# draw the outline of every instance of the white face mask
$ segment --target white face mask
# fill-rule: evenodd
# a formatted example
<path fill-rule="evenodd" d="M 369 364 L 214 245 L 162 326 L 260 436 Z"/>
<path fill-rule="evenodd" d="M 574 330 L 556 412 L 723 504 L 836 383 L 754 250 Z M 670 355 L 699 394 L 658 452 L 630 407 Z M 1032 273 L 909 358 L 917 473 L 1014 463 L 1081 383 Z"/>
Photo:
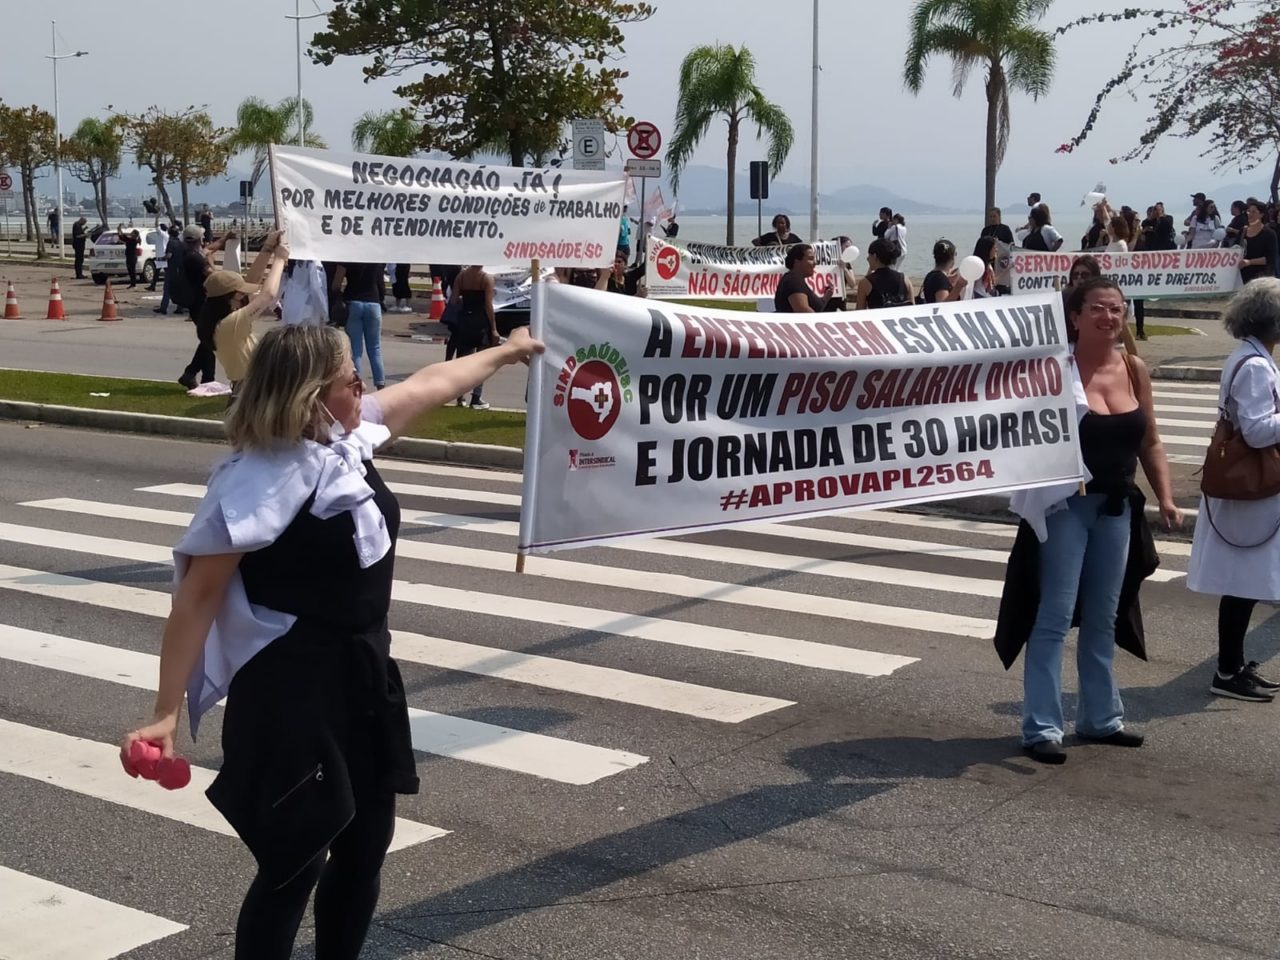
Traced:
<path fill-rule="evenodd" d="M 320 402 L 320 407 L 324 414 L 328 417 L 329 421 L 327 425 L 328 438 L 328 442 L 332 443 L 340 440 L 347 436 L 349 432 L 345 427 L 331 412 L 323 402 Z"/>

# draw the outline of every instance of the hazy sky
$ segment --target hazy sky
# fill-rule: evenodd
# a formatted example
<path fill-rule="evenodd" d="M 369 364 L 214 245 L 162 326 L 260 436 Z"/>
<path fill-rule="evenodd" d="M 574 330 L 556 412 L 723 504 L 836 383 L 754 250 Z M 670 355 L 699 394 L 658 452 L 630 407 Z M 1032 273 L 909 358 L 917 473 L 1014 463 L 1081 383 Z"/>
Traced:
<path fill-rule="evenodd" d="M 86 116 L 103 114 L 108 105 L 127 110 L 207 104 L 216 122 L 231 123 L 239 99 L 252 93 L 274 102 L 295 90 L 293 0 L 191 0 L 135 5 L 132 17 L 100 0 L 48 0 L 36 7 L 4 0 L 3 52 L 0 56 L 0 95 L 11 104 L 37 103 L 52 109 L 49 18 L 56 17 L 60 52 L 85 48 L 90 56 L 60 64 L 61 121 L 64 135 Z M 985 106 L 980 73 L 975 72 L 961 100 L 952 98 L 948 61 L 931 64 L 924 89 L 917 98 L 904 93 L 901 78 L 910 6 L 907 0 L 821 0 L 820 179 L 823 189 L 873 183 L 914 199 L 973 209 L 981 205 Z M 1070 207 L 1101 178 L 1114 200 L 1140 206 L 1164 198 L 1176 211 L 1187 204 L 1187 194 L 1216 184 L 1266 180 L 1271 167 L 1240 176 L 1233 171 L 1216 172 L 1198 155 L 1203 146 L 1170 139 L 1148 164 L 1108 165 L 1146 116 L 1145 104 L 1113 100 L 1087 143 L 1073 155 L 1055 155 L 1054 149 L 1080 127 L 1101 84 L 1115 71 L 1133 38 L 1133 24 L 1082 29 L 1060 40 L 1054 91 L 1039 103 L 1019 94 L 1012 101 L 1012 138 L 998 186 L 998 201 L 1013 206 L 1032 188 Z M 621 65 L 631 72 L 623 87 L 626 111 L 671 132 L 679 61 L 691 46 L 716 41 L 747 45 L 758 57 L 758 81 L 768 97 L 790 111 L 798 138 L 781 178 L 807 184 L 809 165 L 811 50 L 811 5 L 801 0 L 655 0 L 656 16 L 629 29 Z M 318 129 L 333 147 L 346 147 L 353 119 L 364 110 L 396 106 L 392 79 L 364 85 L 357 60 L 345 57 L 328 69 L 303 62 L 304 93 L 316 107 Z M 1060 0 L 1046 27 L 1091 10 L 1120 10 L 1133 0 Z M 724 128 L 714 129 L 693 162 L 724 166 Z M 744 141 L 740 162 L 764 155 L 750 132 Z M 331 8 L 331 0 L 303 0 L 302 13 Z M 304 22 L 304 39 L 324 20 Z"/>

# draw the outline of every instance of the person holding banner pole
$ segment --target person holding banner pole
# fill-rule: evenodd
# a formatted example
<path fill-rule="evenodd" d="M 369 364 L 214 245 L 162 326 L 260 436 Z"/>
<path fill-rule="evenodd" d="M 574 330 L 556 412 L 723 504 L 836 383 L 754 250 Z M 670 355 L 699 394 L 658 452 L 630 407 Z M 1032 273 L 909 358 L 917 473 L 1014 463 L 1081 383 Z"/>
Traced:
<path fill-rule="evenodd" d="M 1025 646 L 1022 742 L 1027 753 L 1040 763 L 1059 764 L 1065 761 L 1061 680 L 1063 647 L 1077 613 L 1080 627 L 1077 649 L 1079 696 L 1075 727 L 1081 740 L 1120 747 L 1141 747 L 1143 737 L 1124 728 L 1124 711 L 1112 668 L 1116 644 L 1146 659 L 1138 595 L 1141 582 L 1159 564 L 1144 513 L 1145 498 L 1133 481 L 1139 461 L 1158 499 L 1161 518 L 1167 528 L 1179 526 L 1182 516 L 1173 499 L 1169 470 L 1156 423 L 1150 377 L 1142 361 L 1115 349 L 1127 314 L 1123 291 L 1109 278 L 1092 278 L 1074 288 L 1068 306 L 1068 321 L 1076 330 L 1072 375 L 1078 434 L 1086 480 L 1083 491 L 1074 482 L 1015 493 L 1010 507 L 1023 518 L 1009 563 L 996 631 L 996 648 L 1008 669 Z"/>
<path fill-rule="evenodd" d="M 335 327 L 291 325 L 267 332 L 250 358 L 241 396 L 226 422 L 233 453 L 214 469 L 204 498 L 175 550 L 174 602 L 163 632 L 157 693 L 151 721 L 123 736 L 119 757 L 126 773 L 136 777 L 135 746 L 141 740 L 173 759 L 181 706 L 186 698 L 193 739 L 203 714 L 225 698 L 221 727 L 223 763 L 207 794 L 257 860 L 257 871 L 241 906 L 236 929 L 236 958 L 287 960 L 314 889 L 316 956 L 338 960 L 358 958 L 377 905 L 383 861 L 395 830 L 396 794 L 416 794 L 419 788 L 406 697 L 387 627 L 400 507 L 373 464 L 373 453 L 421 416 L 512 363 L 526 362 L 544 349 L 521 328 L 502 347 L 424 368 L 374 396 L 365 396 L 346 338 Z"/>
<path fill-rule="evenodd" d="M 922 297 L 925 304 L 947 302 L 960 299 L 968 282 L 955 268 L 956 248 L 950 240 L 942 239 L 935 243 L 933 250 L 935 268 L 926 275 L 922 282 Z"/>

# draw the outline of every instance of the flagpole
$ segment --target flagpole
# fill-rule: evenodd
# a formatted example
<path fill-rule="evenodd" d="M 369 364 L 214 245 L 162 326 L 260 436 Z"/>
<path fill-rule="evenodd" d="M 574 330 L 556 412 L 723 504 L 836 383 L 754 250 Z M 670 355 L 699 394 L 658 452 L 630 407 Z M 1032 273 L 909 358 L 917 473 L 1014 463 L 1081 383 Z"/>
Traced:
<path fill-rule="evenodd" d="M 818 144 L 819 98 L 819 0 L 814 0 L 812 21 L 813 27 L 812 98 L 811 125 L 810 215 L 809 240 L 814 243 L 818 238 Z"/>

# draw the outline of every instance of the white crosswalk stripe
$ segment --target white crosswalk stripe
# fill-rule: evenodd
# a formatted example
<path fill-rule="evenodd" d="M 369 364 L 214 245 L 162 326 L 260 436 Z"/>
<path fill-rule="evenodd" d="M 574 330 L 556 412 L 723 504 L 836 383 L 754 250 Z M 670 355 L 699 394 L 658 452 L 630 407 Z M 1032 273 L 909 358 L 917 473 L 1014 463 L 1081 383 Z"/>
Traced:
<path fill-rule="evenodd" d="M 30 779 L 55 787 L 186 824 L 202 830 L 233 837 L 235 832 L 206 798 L 205 792 L 217 772 L 192 765 L 190 785 L 178 790 L 166 790 L 151 782 L 126 776 L 121 767 L 118 745 L 96 742 L 14 722 L 0 718 L 0 772 Z M 397 817 L 392 851 L 443 837 L 449 831 Z"/>
<path fill-rule="evenodd" d="M 141 946 L 182 932 L 187 929 L 185 925 L 80 892 L 56 883 L 0 866 L 0 957 L 13 960 L 108 960 Z"/>
<path fill-rule="evenodd" d="M 650 711 L 674 724 L 736 725 L 791 708 L 804 699 L 798 677 L 869 683 L 910 667 L 940 640 L 987 657 L 1014 527 L 1008 524 L 885 511 L 854 511 L 821 520 L 758 524 L 688 539 L 622 540 L 592 553 L 529 557 L 523 577 L 511 572 L 520 499 L 518 474 L 387 459 L 379 466 L 403 504 L 392 612 L 392 652 L 407 670 L 439 671 L 425 683 L 410 683 L 410 732 L 419 753 L 448 759 L 423 776 L 437 786 L 467 768 L 495 785 L 516 782 L 577 790 L 639 776 L 666 754 L 631 724 L 590 725 L 620 709 Z M 192 512 L 166 508 L 161 497 L 192 501 L 206 493 L 203 484 L 160 482 L 114 501 L 57 495 L 19 502 L 0 521 L 0 543 L 11 544 L 23 559 L 0 567 L 0 594 L 79 610 L 64 627 L 0 622 L 0 669 L 39 671 L 129 697 L 155 688 L 159 647 L 127 649 L 75 629 L 98 611 L 159 620 L 169 616 L 171 546 Z M 172 792 L 123 776 L 114 744 L 39 726 L 27 716 L 0 717 L 0 774 L 129 813 L 159 817 L 216 841 L 235 834 L 202 794 L 217 771 L 195 766 L 190 787 Z M 114 902 L 110 888 L 82 892 L 0 866 L 0 958 L 5 954 L 9 901 L 27 910 L 55 896 L 104 932 L 79 952 L 51 936 L 14 955 L 22 960 L 58 956 L 112 957 L 186 928 Z M 420 822 L 416 813 L 398 819 L 394 851 L 446 837 L 448 830 Z M 512 709 L 476 720 L 460 703 L 501 702 L 502 684 L 513 690 Z M 701 655 L 718 668 L 691 678 L 665 660 Z M 850 642 L 870 637 L 877 649 L 859 649 L 818 628 L 821 622 L 851 625 Z M 424 622 L 449 621 L 435 636 L 396 627 L 398 616 Z M 1201 432 L 1202 420 L 1171 416 L 1167 429 Z M 89 572 L 65 563 L 68 554 L 108 561 Z M 1151 579 L 1165 584 L 1186 575 L 1168 563 Z M 431 692 L 461 682 L 447 704 L 432 702 Z M 517 708 L 532 696 L 543 710 L 536 719 Z M 1183 558 L 1186 544 L 1161 544 L 1162 555 Z M 721 611 L 734 611 L 735 626 L 714 626 Z M 917 638 L 900 653 L 897 638 Z"/>

